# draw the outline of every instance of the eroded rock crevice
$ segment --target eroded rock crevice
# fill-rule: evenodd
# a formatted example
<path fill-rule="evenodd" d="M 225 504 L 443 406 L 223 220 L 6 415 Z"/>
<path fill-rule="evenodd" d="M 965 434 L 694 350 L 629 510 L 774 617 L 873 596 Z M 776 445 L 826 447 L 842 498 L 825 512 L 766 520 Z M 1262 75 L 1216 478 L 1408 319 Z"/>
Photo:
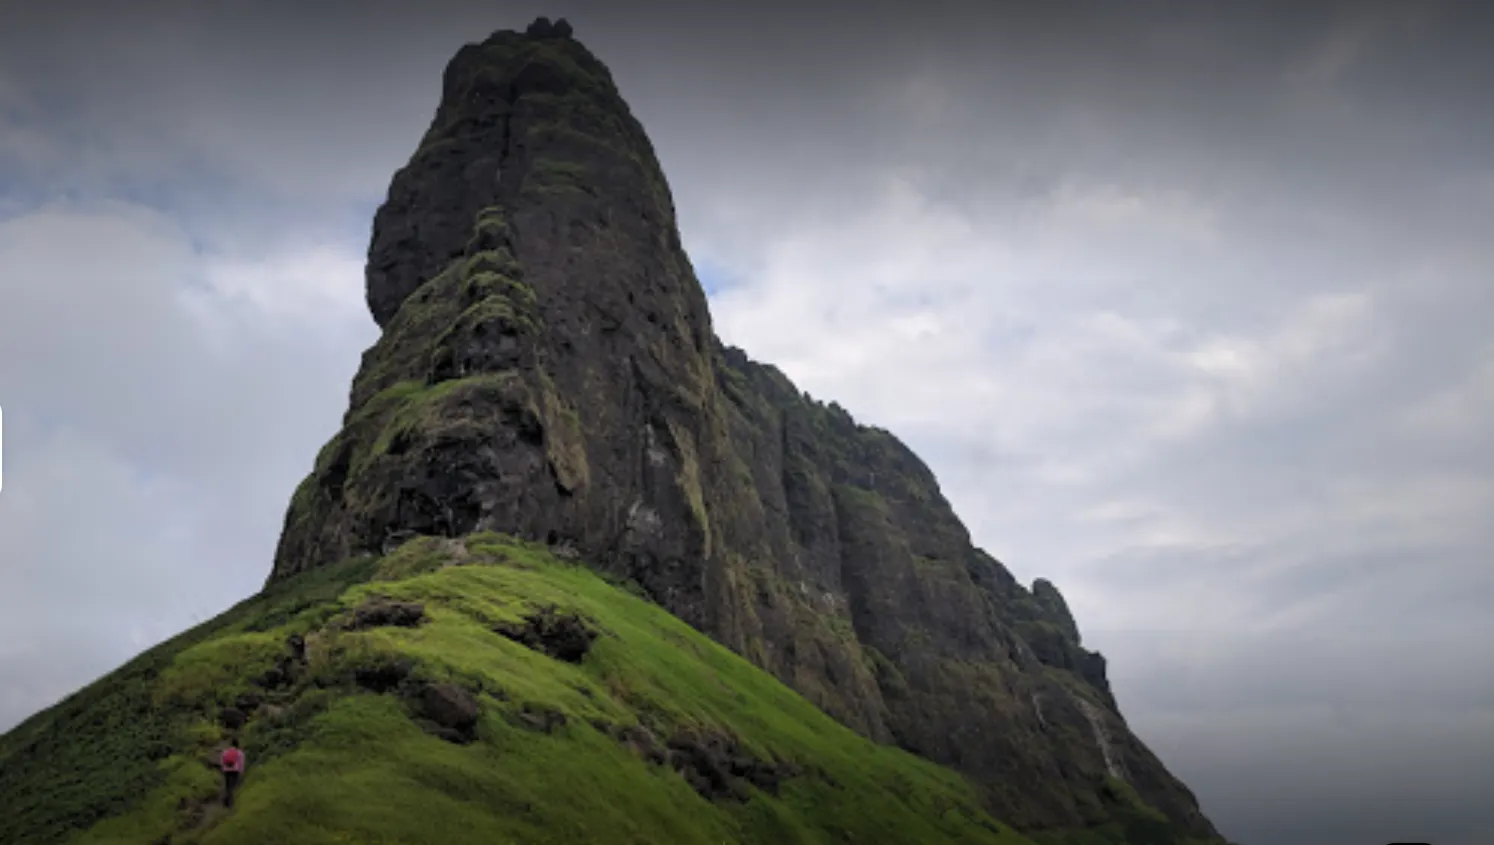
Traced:
<path fill-rule="evenodd" d="M 1119 755 L 1116 751 L 1109 727 L 1105 723 L 1104 714 L 1095 705 L 1084 699 L 1078 699 L 1077 704 L 1092 730 L 1094 741 L 1103 758 L 1107 774 L 1112 777 L 1126 781 L 1128 777 Z"/>

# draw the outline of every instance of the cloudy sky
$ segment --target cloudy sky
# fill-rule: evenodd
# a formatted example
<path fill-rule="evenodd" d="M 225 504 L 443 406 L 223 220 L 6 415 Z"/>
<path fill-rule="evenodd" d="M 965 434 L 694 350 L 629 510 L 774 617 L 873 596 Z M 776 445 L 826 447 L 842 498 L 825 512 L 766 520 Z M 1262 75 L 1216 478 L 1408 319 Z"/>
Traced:
<path fill-rule="evenodd" d="M 161 639 L 220 611 L 262 584 L 290 493 L 339 422 L 360 353 L 377 335 L 363 304 L 362 265 L 373 211 L 434 113 L 443 64 L 463 42 L 561 13 L 608 66 L 653 139 L 671 180 L 686 245 L 710 293 L 718 333 L 868 422 L 892 429 L 926 458 L 977 540 L 1023 578 L 1052 577 L 1068 596 L 1089 644 L 1107 653 L 1123 711 L 1227 834 L 1247 845 L 1357 845 L 1398 841 L 1483 845 L 1494 838 L 1494 456 L 1494 80 L 1491 16 L 1473 3 L 1042 3 L 820 3 L 817 7 L 439 2 L 48 3 L 0 5 L 0 399 L 6 429 L 0 528 L 0 731 Z"/>

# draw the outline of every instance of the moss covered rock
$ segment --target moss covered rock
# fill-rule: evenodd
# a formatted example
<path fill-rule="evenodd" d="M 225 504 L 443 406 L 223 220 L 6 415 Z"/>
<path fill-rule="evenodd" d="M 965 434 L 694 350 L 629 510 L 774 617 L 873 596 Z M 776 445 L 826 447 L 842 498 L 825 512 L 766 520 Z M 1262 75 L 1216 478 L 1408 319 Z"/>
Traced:
<path fill-rule="evenodd" d="M 972 543 L 928 468 L 889 432 L 858 425 L 840 406 L 812 401 L 778 371 L 718 342 L 701 288 L 681 247 L 669 190 L 646 135 L 595 56 L 547 24 L 538 36 L 504 32 L 460 50 L 447 68 L 436 118 L 376 215 L 367 273 L 369 305 L 384 334 L 364 356 L 343 429 L 327 446 L 290 506 L 270 583 L 359 554 L 379 554 L 410 533 L 455 538 L 491 529 L 576 551 L 606 576 L 630 583 L 685 622 L 759 665 L 861 734 L 957 767 L 975 778 L 989 810 L 1030 830 L 1076 829 L 1116 823 L 1118 805 L 1102 789 L 1106 776 L 1124 781 L 1180 835 L 1214 837 L 1190 792 L 1128 731 L 1107 684 L 1103 658 L 1081 646 L 1078 628 L 1056 587 L 1042 580 L 1030 591 Z"/>

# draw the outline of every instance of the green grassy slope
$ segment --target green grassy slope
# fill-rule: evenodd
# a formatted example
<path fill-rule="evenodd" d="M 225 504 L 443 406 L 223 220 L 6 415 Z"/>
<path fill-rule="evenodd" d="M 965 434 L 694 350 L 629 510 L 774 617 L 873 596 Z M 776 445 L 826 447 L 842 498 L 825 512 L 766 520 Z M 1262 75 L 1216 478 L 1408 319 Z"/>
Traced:
<path fill-rule="evenodd" d="M 586 570 L 499 535 L 476 535 L 463 542 L 419 538 L 385 558 L 353 561 L 290 579 L 156 648 L 0 738 L 0 843 L 308 843 L 855 843 L 892 842 L 1029 843 L 984 814 L 963 777 L 908 754 L 864 740 L 767 675 L 658 608 Z M 777 788 L 731 781 L 736 794 L 706 798 L 647 742 L 620 742 L 622 727 L 647 725 L 661 750 L 668 739 L 717 732 L 740 743 L 735 755 L 779 766 Z M 494 631 L 551 605 L 579 615 L 598 635 L 579 664 L 553 658 Z M 472 691 L 481 712 L 470 742 L 439 738 L 422 718 L 421 689 L 448 682 Z M 239 734 L 251 764 L 234 809 L 217 807 L 218 780 L 211 763 L 227 732 L 219 725 L 222 708 L 239 702 L 253 713 Z M 346 630 L 342 622 L 374 596 L 422 603 L 427 619 L 418 626 Z M 305 636 L 305 655 L 283 683 L 255 684 L 288 655 L 291 634 Z M 378 692 L 370 670 L 403 684 Z"/>

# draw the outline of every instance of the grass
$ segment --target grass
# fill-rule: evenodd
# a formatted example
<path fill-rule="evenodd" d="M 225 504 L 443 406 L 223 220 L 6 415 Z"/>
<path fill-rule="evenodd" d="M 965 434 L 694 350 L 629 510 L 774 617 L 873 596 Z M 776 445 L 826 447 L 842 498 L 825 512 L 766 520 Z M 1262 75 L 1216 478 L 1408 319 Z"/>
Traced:
<path fill-rule="evenodd" d="M 658 607 L 543 549 L 486 533 L 457 541 L 419 538 L 381 559 L 364 559 L 290 578 L 197 629 L 164 644 L 0 739 L 0 790 L 9 805 L 0 824 L 0 843 L 149 843 L 224 843 L 654 843 L 1030 842 L 984 815 L 971 785 L 958 774 L 901 751 L 867 742 L 782 684 Z M 745 802 L 705 799 L 670 767 L 648 763 L 600 728 L 641 723 L 662 737 L 690 727 L 725 732 L 757 758 L 789 761 L 801 770 L 772 795 L 754 788 Z M 213 721 L 218 708 L 249 688 L 248 679 L 270 667 L 290 633 L 305 635 L 309 664 L 304 677 L 277 702 L 273 716 L 262 709 L 241 732 L 251 766 L 233 811 L 216 806 L 217 779 L 209 763 L 224 734 Z M 422 730 L 399 695 L 373 693 L 348 682 L 351 668 L 396 657 L 413 661 L 416 676 L 475 689 L 482 713 L 471 745 L 450 744 Z M 560 662 L 493 633 L 493 627 L 545 604 L 580 614 L 601 633 L 580 664 Z M 430 621 L 418 627 L 345 631 L 328 624 L 373 595 L 423 602 Z M 518 724 L 513 716 L 524 707 L 563 712 L 567 723 L 548 735 Z"/>
<path fill-rule="evenodd" d="M 101 819 L 129 811 L 144 795 L 172 785 L 180 767 L 180 753 L 194 744 L 193 721 L 184 711 L 155 706 L 155 697 L 176 658 L 198 644 L 245 632 L 310 624 L 351 584 L 367 579 L 377 561 L 355 560 L 313 572 L 272 587 L 219 616 L 144 653 L 107 676 L 22 723 L 0 738 L 0 795 L 5 800 L 0 815 L 0 843 L 38 845 L 60 842 Z"/>

